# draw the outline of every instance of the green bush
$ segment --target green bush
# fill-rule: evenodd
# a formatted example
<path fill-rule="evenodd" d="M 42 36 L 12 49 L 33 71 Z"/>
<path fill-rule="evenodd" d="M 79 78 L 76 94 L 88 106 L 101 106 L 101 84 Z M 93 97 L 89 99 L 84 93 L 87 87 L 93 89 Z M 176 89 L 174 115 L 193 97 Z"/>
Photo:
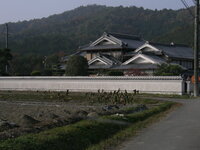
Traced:
<path fill-rule="evenodd" d="M 183 69 L 178 65 L 165 64 L 161 64 L 163 65 L 160 65 L 158 69 L 155 71 L 154 75 L 159 76 L 177 76 L 182 74 L 183 73 Z"/>
<path fill-rule="evenodd" d="M 32 71 L 31 74 L 31 76 L 41 76 L 41 72 L 39 71 Z"/>
<path fill-rule="evenodd" d="M 124 73 L 121 71 L 116 71 L 118 70 L 114 71 L 115 70 L 107 72 L 107 75 L 110 76 L 124 76 Z"/>

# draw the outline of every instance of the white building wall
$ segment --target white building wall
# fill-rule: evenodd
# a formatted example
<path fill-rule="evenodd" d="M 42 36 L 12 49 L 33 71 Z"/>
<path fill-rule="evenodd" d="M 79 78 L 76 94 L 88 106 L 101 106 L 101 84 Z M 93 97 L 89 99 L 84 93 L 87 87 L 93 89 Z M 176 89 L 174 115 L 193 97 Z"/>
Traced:
<path fill-rule="evenodd" d="M 96 92 L 100 89 L 106 91 L 114 91 L 119 89 L 122 90 L 126 90 L 129 92 L 133 92 L 133 90 L 139 90 L 140 93 L 150 93 L 173 94 L 178 94 L 180 95 L 184 93 L 184 82 L 181 77 L 155 77 L 150 77 L 0 77 L 0 90 L 9 90 L 32 91 L 64 91 L 68 90 L 76 92 Z"/>

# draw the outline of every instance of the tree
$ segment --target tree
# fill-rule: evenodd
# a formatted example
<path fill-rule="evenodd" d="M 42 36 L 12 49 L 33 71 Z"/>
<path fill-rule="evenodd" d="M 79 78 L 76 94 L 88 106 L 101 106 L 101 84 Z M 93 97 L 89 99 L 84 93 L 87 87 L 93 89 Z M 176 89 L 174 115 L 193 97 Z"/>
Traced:
<path fill-rule="evenodd" d="M 14 57 L 12 61 L 11 62 L 12 66 L 12 70 L 14 75 L 27 76 L 31 75 L 31 72 L 35 70 L 37 70 L 41 72 L 42 72 L 43 68 L 44 68 L 44 64 L 43 63 L 44 57 L 38 54 L 27 54 L 23 55 L 15 53 L 14 52 Z"/>
<path fill-rule="evenodd" d="M 7 70 L 9 66 L 9 61 L 12 60 L 12 56 L 9 49 L 0 49 L 0 75 L 7 75 L 8 74 Z"/>
<path fill-rule="evenodd" d="M 116 70 L 110 70 L 109 73 L 108 71 L 106 75 L 111 76 L 124 76 L 124 73 L 122 71 Z"/>
<path fill-rule="evenodd" d="M 88 74 L 88 63 L 86 59 L 84 57 L 80 56 L 71 56 L 67 62 L 66 65 L 66 70 L 65 74 L 68 76 L 87 76 Z"/>
<path fill-rule="evenodd" d="M 181 72 L 182 74 L 184 70 L 178 65 L 164 64 L 163 64 L 159 66 L 158 70 L 156 70 L 156 73 L 155 71 L 154 75 L 159 76 L 176 76 L 181 74 Z"/>

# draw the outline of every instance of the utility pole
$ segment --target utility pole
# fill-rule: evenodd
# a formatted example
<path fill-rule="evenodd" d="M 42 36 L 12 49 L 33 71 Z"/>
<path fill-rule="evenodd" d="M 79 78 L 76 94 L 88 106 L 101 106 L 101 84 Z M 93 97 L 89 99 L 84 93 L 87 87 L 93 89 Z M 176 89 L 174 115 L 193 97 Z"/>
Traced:
<path fill-rule="evenodd" d="M 6 25 L 6 48 L 8 48 L 8 31 L 9 33 L 8 28 L 8 24 L 6 23 L 5 27 Z"/>
<path fill-rule="evenodd" d="M 199 0 L 196 0 L 195 15 L 195 25 L 194 30 L 195 28 L 194 35 L 194 95 L 196 98 L 199 94 L 199 72 L 198 74 L 199 68 L 199 19 L 200 21 L 199 16 L 199 2 L 200 4 Z"/>
<path fill-rule="evenodd" d="M 6 42 L 6 49 L 8 49 L 8 31 L 9 33 L 8 29 L 8 25 L 7 22 L 5 26 L 6 28 L 6 40 L 5 38 Z M 5 72 L 8 73 L 8 65 L 6 64 L 5 68 Z"/>

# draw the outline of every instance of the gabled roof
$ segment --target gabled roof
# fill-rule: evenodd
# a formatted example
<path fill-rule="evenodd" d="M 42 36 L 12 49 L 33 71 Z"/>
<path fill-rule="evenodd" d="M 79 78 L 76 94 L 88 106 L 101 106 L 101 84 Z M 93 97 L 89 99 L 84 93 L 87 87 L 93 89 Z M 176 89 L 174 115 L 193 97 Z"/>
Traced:
<path fill-rule="evenodd" d="M 137 52 L 144 50 L 142 49 L 148 48 L 149 50 L 148 51 L 156 53 L 162 53 L 162 50 L 161 50 L 156 47 L 154 47 L 154 46 L 149 44 L 149 42 L 146 42 L 145 44 L 139 47 L 135 50 L 135 53 L 139 53 Z"/>
<path fill-rule="evenodd" d="M 102 36 L 91 44 L 90 43 L 91 48 L 92 46 L 96 46 L 101 42 L 105 40 L 106 40 L 112 43 L 113 44 L 117 44 L 122 46 L 123 44 L 123 42 L 122 41 L 118 39 L 113 36 L 106 33 L 105 32 Z"/>
<path fill-rule="evenodd" d="M 152 52 L 155 52 L 155 54 L 164 54 L 169 57 L 174 58 L 189 59 L 193 59 L 193 52 L 192 48 L 189 47 L 184 45 L 174 44 L 163 44 L 157 43 L 147 42 L 140 38 L 141 37 L 125 34 L 111 33 L 107 33 L 105 32 L 101 37 L 92 43 L 88 45 L 81 48 L 79 49 L 83 51 L 94 50 L 103 50 L 122 49 L 120 50 L 127 49 L 135 50 L 136 53 L 146 47 L 147 48 L 152 49 Z M 104 41 L 107 41 L 108 44 L 102 44 L 100 43 Z"/>
<path fill-rule="evenodd" d="M 99 55 L 89 61 L 88 64 L 91 65 L 95 62 L 99 61 L 108 66 L 117 65 L 117 64 L 121 64 L 121 62 L 115 58 L 109 55 L 101 54 L 99 54 Z"/>
<path fill-rule="evenodd" d="M 137 48 L 145 43 L 146 42 L 139 37 L 125 34 L 109 33 L 104 33 L 101 37 L 92 43 L 87 47 L 82 48 L 81 50 L 85 51 L 90 50 L 95 50 L 118 49 L 137 49 Z M 108 41 L 110 43 L 106 45 L 99 45 L 99 44 L 104 41 Z"/>
<path fill-rule="evenodd" d="M 91 65 L 95 63 L 96 62 L 101 62 L 105 65 L 110 65 L 111 66 L 112 65 L 112 61 L 108 59 L 100 57 L 101 56 L 98 56 L 94 58 L 89 61 L 88 64 Z"/>
<path fill-rule="evenodd" d="M 165 63 L 165 60 L 157 56 L 153 55 L 138 54 L 128 60 L 121 65 L 127 65 L 132 63 L 130 62 L 133 62 L 138 59 L 143 59 L 145 61 L 146 65 L 147 63 L 152 64 L 160 64 Z"/>
<path fill-rule="evenodd" d="M 150 42 L 146 42 L 145 44 L 135 50 L 134 53 L 138 53 L 139 51 L 143 51 L 143 49 L 148 48 L 149 48 L 149 51 L 154 52 L 156 54 L 163 54 L 167 56 L 167 57 L 174 58 L 189 59 L 193 59 L 193 49 L 185 45 L 175 44 L 171 43 L 173 44 L 163 44 Z"/>

